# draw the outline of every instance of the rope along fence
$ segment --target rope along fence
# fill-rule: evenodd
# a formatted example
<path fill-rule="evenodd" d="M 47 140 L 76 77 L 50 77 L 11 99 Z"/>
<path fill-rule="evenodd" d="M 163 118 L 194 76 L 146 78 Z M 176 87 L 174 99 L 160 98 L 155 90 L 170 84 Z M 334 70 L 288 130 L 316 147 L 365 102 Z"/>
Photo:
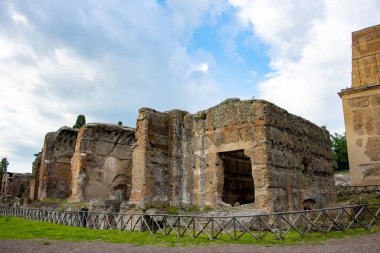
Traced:
<path fill-rule="evenodd" d="M 253 240 L 270 239 L 284 239 L 293 232 L 297 234 L 301 237 L 305 237 L 313 232 L 325 234 L 331 231 L 345 231 L 351 228 L 363 228 L 367 230 L 372 227 L 380 224 L 380 204 L 370 204 L 357 206 L 288 212 L 273 213 L 262 215 L 240 216 L 198 216 L 176 215 L 164 215 L 160 214 L 154 215 L 109 213 L 79 212 L 51 210 L 12 208 L 4 207 L 0 208 L 0 216 L 9 216 L 20 217 L 31 220 L 42 221 L 71 226 L 91 228 L 94 229 L 115 229 L 125 231 L 147 231 L 152 234 L 175 235 L 179 237 L 188 236 L 194 238 L 205 237 L 211 240 L 219 238 L 237 240 L 244 238 L 248 238 Z"/>
<path fill-rule="evenodd" d="M 366 186 L 338 186 L 336 187 L 337 193 L 338 195 L 343 196 L 348 196 L 361 194 L 366 193 L 380 193 L 380 185 L 368 185 Z"/>

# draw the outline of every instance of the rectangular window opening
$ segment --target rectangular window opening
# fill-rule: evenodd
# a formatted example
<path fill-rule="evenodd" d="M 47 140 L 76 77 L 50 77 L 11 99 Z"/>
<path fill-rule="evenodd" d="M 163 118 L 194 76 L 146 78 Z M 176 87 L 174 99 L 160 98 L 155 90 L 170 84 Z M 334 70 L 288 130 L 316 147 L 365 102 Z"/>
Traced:
<path fill-rule="evenodd" d="M 237 150 L 239 151 L 224 152 L 219 154 L 223 162 L 224 174 L 224 179 L 223 194 L 222 201 L 226 203 L 230 204 L 234 206 L 238 203 L 241 204 L 249 204 L 255 202 L 255 195 L 254 182 L 252 172 L 252 165 L 251 161 L 249 157 L 245 155 L 243 150 Z"/>

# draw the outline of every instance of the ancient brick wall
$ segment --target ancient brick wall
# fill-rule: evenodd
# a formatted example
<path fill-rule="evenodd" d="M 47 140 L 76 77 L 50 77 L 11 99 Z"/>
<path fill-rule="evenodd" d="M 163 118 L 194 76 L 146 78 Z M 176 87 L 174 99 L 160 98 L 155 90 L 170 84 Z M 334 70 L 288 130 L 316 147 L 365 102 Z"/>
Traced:
<path fill-rule="evenodd" d="M 380 25 L 367 28 L 352 33 L 352 88 L 363 86 L 380 83 Z"/>
<path fill-rule="evenodd" d="M 45 138 L 39 171 L 38 194 L 38 199 L 53 198 L 68 198 L 71 194 L 71 161 L 74 151 L 78 130 L 67 127 L 62 127 L 56 132 L 48 133 Z"/>
<path fill-rule="evenodd" d="M 178 150 L 182 144 L 181 140 L 186 136 L 182 133 L 184 116 L 188 113 L 180 111 L 174 111 L 163 113 L 147 108 L 142 108 L 139 112 L 139 116 L 137 122 L 136 141 L 136 145 L 133 152 L 133 169 L 132 173 L 133 177 L 132 184 L 131 202 L 148 204 L 164 205 L 178 203 L 181 195 L 181 190 L 182 184 L 178 183 L 183 180 L 182 165 L 183 153 Z"/>
<path fill-rule="evenodd" d="M 31 174 L 29 173 L 16 173 L 8 172 L 3 175 L 1 187 L 0 195 L 6 196 L 8 195 L 14 197 L 22 198 L 23 197 L 28 197 L 29 193 L 29 186 Z"/>
<path fill-rule="evenodd" d="M 352 87 L 347 89 L 342 90 L 339 94 L 342 99 L 344 113 L 347 143 L 349 158 L 351 182 L 352 185 L 359 185 L 380 184 L 380 25 L 378 25 L 358 31 L 352 33 Z"/>
<path fill-rule="evenodd" d="M 107 199 L 114 194 L 118 194 L 118 198 L 129 200 L 131 189 L 132 157 L 132 150 L 135 140 L 134 138 L 135 130 L 127 127 L 109 124 L 88 124 L 81 128 L 75 146 L 75 152 L 73 156 L 71 169 L 72 175 L 72 194 L 70 198 L 71 201 L 87 201 L 93 198 L 103 198 Z"/>
<path fill-rule="evenodd" d="M 206 206 L 245 205 L 249 207 L 270 211 L 298 210 L 304 208 L 324 207 L 334 202 L 336 197 L 332 169 L 332 156 L 331 145 L 327 131 L 264 100 L 250 100 L 228 99 L 222 103 L 206 110 L 193 114 L 178 110 L 160 112 L 147 108 L 140 109 L 136 130 L 128 127 L 106 124 L 87 124 L 78 131 L 70 128 L 62 128 L 58 131 L 46 135 L 43 151 L 34 163 L 30 197 L 34 198 L 33 188 L 38 187 L 38 198 L 66 198 L 71 194 L 70 201 L 88 201 L 95 198 L 110 201 L 115 204 L 125 200 L 124 207 L 145 208 L 151 206 Z M 33 181 L 38 176 L 39 182 Z"/>
<path fill-rule="evenodd" d="M 29 199 L 34 200 L 38 199 L 39 178 L 39 170 L 41 166 L 42 152 L 41 152 L 37 154 L 35 160 L 32 165 L 32 173 L 30 179 Z"/>
<path fill-rule="evenodd" d="M 373 87 L 359 92 L 355 91 L 346 90 L 342 96 L 342 100 L 344 111 L 345 124 L 350 167 L 351 185 L 367 185 L 380 184 L 380 85 L 377 87 Z"/>
<path fill-rule="evenodd" d="M 194 137 L 192 116 L 186 112 L 178 110 L 173 110 L 168 112 L 169 123 L 168 130 L 168 154 L 170 158 L 169 160 L 170 180 L 170 204 L 175 206 L 184 205 L 190 205 L 193 194 L 193 183 L 194 179 L 193 174 L 194 161 L 193 157 L 194 151 L 192 141 Z"/>
<path fill-rule="evenodd" d="M 267 149 L 269 153 L 267 165 L 268 177 L 269 177 L 267 189 L 262 193 L 273 201 L 274 211 L 295 210 L 300 210 L 308 207 L 308 202 L 314 202 L 314 208 L 321 208 L 336 202 L 335 185 L 333 175 L 333 170 L 331 144 L 328 132 L 306 120 L 288 113 L 284 110 L 270 103 L 266 103 L 264 108 L 267 142 Z"/>
<path fill-rule="evenodd" d="M 194 167 L 194 191 L 193 203 L 196 205 L 206 205 L 215 206 L 221 203 L 223 198 L 224 182 L 224 163 L 220 156 L 226 152 L 242 151 L 252 162 L 252 170 L 251 177 L 253 177 L 254 185 L 256 193 L 260 192 L 262 185 L 262 181 L 257 181 L 265 176 L 266 171 L 261 169 L 266 157 L 265 148 L 265 138 L 262 127 L 260 123 L 262 114 L 257 103 L 253 103 L 250 101 L 242 101 L 234 99 L 229 99 L 219 105 L 213 107 L 206 111 L 201 112 L 194 116 L 194 123 L 193 132 L 195 133 L 193 141 L 195 166 Z M 230 185 L 234 188 L 239 187 Z"/>
<path fill-rule="evenodd" d="M 271 211 L 303 209 L 304 200 L 313 201 L 318 208 L 335 202 L 335 191 L 332 170 L 331 145 L 327 131 L 299 117 L 294 116 L 266 101 L 256 100 L 241 101 L 237 99 L 230 99 L 205 111 L 194 114 L 176 110 L 162 113 L 151 109 L 144 108 L 140 110 L 137 124 L 136 145 L 133 154 L 132 186 L 131 203 L 140 204 L 157 204 L 211 206 L 230 204 L 249 204 L 253 207 Z"/>
<path fill-rule="evenodd" d="M 194 183 L 194 203 L 200 205 L 207 205 L 216 206 L 223 198 L 226 182 L 226 167 L 221 155 L 228 154 L 240 155 L 237 151 L 241 150 L 251 161 L 254 189 L 254 203 L 253 207 L 271 211 L 290 210 L 298 210 L 303 208 L 303 200 L 310 199 L 316 202 L 317 207 L 327 206 L 336 200 L 332 169 L 332 162 L 331 145 L 328 132 L 317 126 L 299 117 L 292 115 L 268 102 L 259 100 L 248 101 L 228 100 L 223 103 L 206 111 L 203 120 L 198 120 L 195 124 L 194 131 L 199 137 L 194 138 L 195 169 L 200 176 Z M 240 187 L 240 195 L 247 194 L 246 191 L 252 188 L 243 186 L 244 180 L 237 181 L 237 185 L 235 191 L 239 192 Z M 235 161 L 236 167 L 242 170 L 244 166 L 239 163 Z M 302 166 L 306 167 L 302 172 Z M 234 177 L 239 176 L 235 172 Z"/>

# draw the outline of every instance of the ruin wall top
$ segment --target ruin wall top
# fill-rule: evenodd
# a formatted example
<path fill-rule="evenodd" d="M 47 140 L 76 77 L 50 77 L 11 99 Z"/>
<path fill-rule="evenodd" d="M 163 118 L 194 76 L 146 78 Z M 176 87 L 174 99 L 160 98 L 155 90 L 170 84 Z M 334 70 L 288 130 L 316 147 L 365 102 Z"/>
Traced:
<path fill-rule="evenodd" d="M 380 83 L 380 24 L 375 26 L 369 27 L 352 33 L 352 86 L 353 88 L 362 86 L 366 86 Z"/>

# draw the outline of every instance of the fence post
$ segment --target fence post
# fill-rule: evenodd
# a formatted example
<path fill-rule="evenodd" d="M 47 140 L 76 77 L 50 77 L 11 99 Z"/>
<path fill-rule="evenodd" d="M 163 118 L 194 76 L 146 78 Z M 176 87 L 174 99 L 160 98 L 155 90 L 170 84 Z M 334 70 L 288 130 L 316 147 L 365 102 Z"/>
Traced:
<path fill-rule="evenodd" d="M 279 237 L 282 239 L 283 239 L 282 226 L 282 220 L 283 214 L 279 214 L 278 217 L 279 222 L 278 223 L 279 235 L 280 233 Z"/>
<path fill-rule="evenodd" d="M 214 239 L 214 220 L 215 219 L 211 218 L 211 231 L 212 239 Z"/>
<path fill-rule="evenodd" d="M 368 217 L 367 212 L 367 210 L 368 206 L 366 205 L 361 207 L 364 208 L 363 213 L 365 227 L 368 229 L 368 222 L 367 215 Z"/>
<path fill-rule="evenodd" d="M 181 216 L 178 216 L 178 237 L 180 237 L 181 233 Z"/>
<path fill-rule="evenodd" d="M 233 217 L 233 222 L 234 236 L 234 240 L 236 240 L 237 236 L 236 220 L 236 217 Z"/>

